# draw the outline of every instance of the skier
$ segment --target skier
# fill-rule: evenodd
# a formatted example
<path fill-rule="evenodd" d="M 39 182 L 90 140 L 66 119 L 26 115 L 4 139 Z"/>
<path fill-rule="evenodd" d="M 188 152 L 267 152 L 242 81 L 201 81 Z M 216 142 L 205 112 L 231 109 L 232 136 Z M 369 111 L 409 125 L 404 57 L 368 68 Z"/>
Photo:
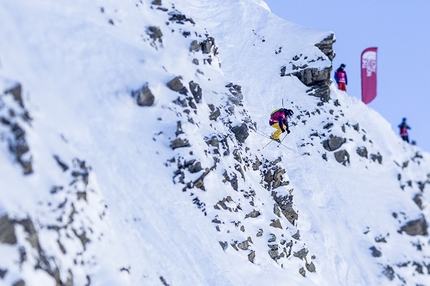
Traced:
<path fill-rule="evenodd" d="M 281 142 L 279 138 L 281 134 L 285 132 L 286 130 L 289 135 L 290 131 L 288 125 L 288 118 L 291 118 L 294 113 L 291 109 L 281 108 L 272 111 L 269 123 L 270 126 L 276 129 L 276 131 L 269 137 L 272 139 L 280 143 Z"/>
<path fill-rule="evenodd" d="M 346 92 L 347 79 L 347 75 L 344 69 L 346 66 L 346 65 L 342 63 L 339 68 L 335 71 L 334 77 L 336 82 L 338 85 L 338 89 Z"/>
<path fill-rule="evenodd" d="M 406 123 L 406 118 L 403 118 L 402 121 L 402 123 L 398 125 L 398 128 L 400 128 L 400 135 L 404 141 L 407 141 L 409 143 L 408 131 L 406 130 L 411 129 Z"/>

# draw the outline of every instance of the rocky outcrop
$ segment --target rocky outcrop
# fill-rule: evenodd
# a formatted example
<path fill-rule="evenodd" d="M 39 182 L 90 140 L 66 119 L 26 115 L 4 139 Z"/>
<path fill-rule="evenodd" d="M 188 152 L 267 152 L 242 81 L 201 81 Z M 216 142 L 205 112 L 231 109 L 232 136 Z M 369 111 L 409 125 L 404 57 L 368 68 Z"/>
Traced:
<path fill-rule="evenodd" d="M 291 69 L 285 65 L 281 67 L 280 76 L 287 76 L 294 75 L 305 85 L 311 88 L 307 90 L 308 95 L 314 96 L 320 98 L 322 102 L 327 102 L 330 98 L 331 73 L 332 69 L 331 63 L 325 68 L 315 68 L 309 66 L 312 62 L 325 60 L 321 57 L 309 59 L 301 54 L 293 57 L 289 64 L 291 65 Z M 335 41 L 334 34 L 331 34 L 319 43 L 315 44 L 328 58 L 331 62 L 335 56 L 332 46 Z"/>
<path fill-rule="evenodd" d="M 25 108 L 22 96 L 22 89 L 21 84 L 17 83 L 12 86 L 12 87 L 5 90 L 3 95 L 0 94 L 0 127 L 4 125 L 5 129 L 0 128 L 0 136 L 8 141 L 9 150 L 13 155 L 15 159 L 22 167 L 23 173 L 27 175 L 33 173 L 32 157 L 30 153 L 30 148 L 26 138 L 25 126 L 32 121 L 28 112 Z"/>
<path fill-rule="evenodd" d="M 332 33 L 324 39 L 319 43 L 315 44 L 315 46 L 319 48 L 331 61 L 333 60 L 336 54 L 335 53 L 333 49 L 333 44 L 336 42 L 335 35 Z"/>

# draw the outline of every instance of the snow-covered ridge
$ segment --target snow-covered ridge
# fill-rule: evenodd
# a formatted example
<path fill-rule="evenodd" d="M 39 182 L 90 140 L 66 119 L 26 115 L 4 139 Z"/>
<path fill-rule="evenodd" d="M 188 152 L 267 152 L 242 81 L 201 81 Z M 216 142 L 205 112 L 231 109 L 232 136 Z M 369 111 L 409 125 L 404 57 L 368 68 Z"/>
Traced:
<path fill-rule="evenodd" d="M 308 29 L 286 22 L 271 14 L 264 2 L 251 0 L 105 1 L 67 1 L 60 4 L 47 1 L 37 4 L 22 0 L 19 5 L 11 2 L 0 4 L 0 15 L 7 25 L 0 25 L 0 95 L 1 171 L 0 230 L 0 282 L 6 285 L 143 285 L 386 285 L 425 285 L 428 278 L 427 187 L 429 180 L 429 154 L 402 142 L 379 114 L 330 85 L 333 33 Z M 295 111 L 290 134 L 279 147 L 269 141 L 268 113 L 283 104 Z"/>

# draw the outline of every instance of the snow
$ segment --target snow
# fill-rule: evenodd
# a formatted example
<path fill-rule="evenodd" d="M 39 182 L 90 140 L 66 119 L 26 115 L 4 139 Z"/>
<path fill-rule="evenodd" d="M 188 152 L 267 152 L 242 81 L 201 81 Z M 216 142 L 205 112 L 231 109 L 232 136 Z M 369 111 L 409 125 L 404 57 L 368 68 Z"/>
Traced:
<path fill-rule="evenodd" d="M 6 141 L 2 136 L 0 154 L 0 214 L 19 220 L 32 218 L 45 251 L 51 256 L 57 257 L 62 278 L 69 277 L 68 269 L 73 271 L 75 285 L 85 285 L 88 273 L 91 277 L 91 285 L 160 285 L 162 278 L 170 285 L 346 285 L 390 285 L 401 282 L 397 277 L 391 281 L 381 274 L 384 266 L 415 261 L 427 266 L 429 250 L 425 238 L 412 237 L 397 232 L 407 221 L 430 215 L 428 209 L 420 210 L 412 199 L 419 191 L 418 182 L 427 182 L 430 165 L 429 154 L 400 140 L 391 130 L 389 123 L 376 112 L 332 85 L 330 102 L 318 108 L 319 99 L 306 94 L 307 88 L 294 76 L 279 77 L 281 67 L 287 64 L 287 73 L 293 71 L 290 61 L 295 55 L 303 55 L 295 64 L 320 69 L 330 67 L 330 60 L 314 46 L 332 32 L 305 28 L 276 17 L 262 0 L 179 0 L 172 3 L 164 1 L 162 6 L 174 12 L 173 6 L 195 22 L 168 23 L 167 13 L 146 1 L 41 1 L 20 0 L 1 2 L 0 17 L 4 24 L 0 26 L 0 91 L 4 92 L 17 82 L 21 83 L 26 107 L 32 118 L 31 123 L 16 119 L 25 130 L 35 173 L 26 176 L 9 151 Z M 224 156 L 218 166 L 205 177 L 205 192 L 195 188 L 187 191 L 173 176 L 177 162 L 197 159 L 205 169 L 214 166 L 213 153 L 209 153 L 205 138 L 219 134 L 230 134 L 222 119 L 209 121 L 209 104 L 220 106 L 229 100 L 226 85 L 230 82 L 241 85 L 246 115 L 238 105 L 229 118 L 232 126 L 240 125 L 249 115 L 256 124 L 258 132 L 251 131 L 243 149 L 230 136 L 225 139 L 232 150 L 238 149 L 243 157 L 273 160 L 280 158 L 289 185 L 275 189 L 280 194 L 294 196 L 293 206 L 300 216 L 295 226 L 273 212 L 273 197 L 261 186 L 261 174 L 249 167 L 243 179 L 234 167 L 239 164 L 233 155 Z M 24 228 L 19 224 L 16 230 L 18 243 L 26 246 L 28 260 L 20 270 L 17 245 L 0 244 L 0 269 L 9 269 L 0 283 L 10 285 L 22 278 L 29 285 L 44 285 L 52 283 L 53 279 L 42 270 L 35 270 L 37 251 L 28 245 Z M 197 124 L 189 123 L 179 107 L 172 103 L 179 95 L 165 85 L 176 76 L 181 76 L 184 85 L 191 81 L 197 82 L 203 90 L 203 98 L 192 115 Z M 293 256 L 275 262 L 268 254 L 268 240 L 273 236 L 288 239 L 300 230 L 300 239 L 294 241 L 293 250 L 309 249 L 308 261 L 316 264 L 316 272 L 308 272 L 304 278 L 297 272 L 306 263 Z M 75 200 L 65 191 L 53 193 L 51 187 L 70 184 L 70 173 L 61 170 L 53 156 L 57 156 L 71 168 L 74 158 L 84 160 L 91 169 L 88 186 L 79 180 L 74 187 L 87 190 L 87 201 Z M 290 134 L 283 142 L 292 150 L 272 144 L 260 151 L 273 129 L 267 125 L 268 114 L 283 103 L 295 111 Z M 332 152 L 325 151 L 318 137 L 309 136 L 314 132 L 343 136 L 349 139 L 342 147 L 350 154 L 350 163 L 345 166 L 336 162 Z M 79 211 L 70 227 L 79 231 L 92 229 L 86 250 L 68 228 L 55 233 L 47 227 L 54 224 L 60 214 L 65 219 L 74 207 Z M 212 57 L 212 65 L 204 64 L 205 54 L 188 51 L 191 40 L 203 40 L 206 32 L 215 39 L 219 54 Z M 138 107 L 130 94 L 147 83 L 156 99 L 153 107 Z M 253 264 L 248 261 L 249 252 L 236 250 L 229 245 L 224 252 L 219 242 L 245 241 L 252 238 L 251 249 L 257 254 Z M 394 271 L 413 285 L 426 282 L 427 275 L 418 275 L 409 268 L 396 267 Z M 191 148 L 170 149 L 179 120 L 185 136 L 192 143 Z M 255 191 L 254 205 L 250 206 L 241 191 L 234 191 L 225 177 L 238 174 L 239 190 Z M 370 154 L 382 154 L 382 164 L 357 155 L 356 148 L 366 146 Z M 163 34 L 161 42 L 150 39 L 146 32 L 148 26 L 158 26 Z M 224 204 L 235 212 L 217 210 L 213 206 L 228 195 L 232 199 Z M 269 228 L 269 223 L 279 218 L 285 229 Z M 206 216 L 193 202 L 193 198 L 205 203 Z M 253 208 L 262 214 L 256 218 L 244 218 Z M 372 245 L 384 254 L 377 258 L 371 256 Z M 7 106 L 15 106 L 11 97 L 1 96 Z M 218 232 L 212 220 L 216 218 L 223 220 Z M 190 174 L 185 178 L 193 182 L 201 173 Z M 385 237 L 388 243 L 375 243 L 375 237 Z M 81 266 L 73 263 L 76 254 L 83 261 Z M 424 251 L 418 252 L 412 242 L 421 244 Z M 59 249 L 57 239 L 63 243 L 66 255 Z M 423 192 L 423 205 L 428 206 L 427 194 Z M 56 208 L 66 200 L 65 211 Z M 261 238 L 254 235 L 265 226 Z M 328 122 L 335 125 L 329 130 L 324 128 Z M 184 31 L 192 31 L 189 37 L 182 36 Z M 199 60 L 198 66 L 192 63 L 193 58 Z M 318 60 L 308 63 L 305 57 Z M 423 157 L 411 160 L 418 153 Z M 337 99 L 341 106 L 332 104 Z"/>

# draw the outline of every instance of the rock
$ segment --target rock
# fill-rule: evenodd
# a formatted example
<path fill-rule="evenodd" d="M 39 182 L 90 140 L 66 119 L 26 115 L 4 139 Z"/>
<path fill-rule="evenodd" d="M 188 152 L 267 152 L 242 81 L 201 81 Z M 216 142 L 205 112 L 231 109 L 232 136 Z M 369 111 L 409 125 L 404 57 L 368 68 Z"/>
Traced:
<path fill-rule="evenodd" d="M 248 260 L 253 263 L 255 258 L 255 251 L 251 251 L 251 252 L 248 256 Z"/>
<path fill-rule="evenodd" d="M 246 240 L 242 242 L 237 244 L 237 247 L 242 250 L 248 250 L 249 244 L 250 243 Z"/>
<path fill-rule="evenodd" d="M 201 42 L 200 44 L 197 40 L 193 40 L 190 45 L 189 51 L 192 52 L 192 51 L 196 51 L 196 52 L 200 51 L 201 47 Z"/>
<path fill-rule="evenodd" d="M 3 215 L 0 219 L 0 243 L 10 244 L 12 245 L 16 243 L 17 239 L 15 235 L 15 229 L 14 222 L 10 220 L 9 219 L 7 215 Z"/>
<path fill-rule="evenodd" d="M 245 214 L 245 218 L 252 217 L 250 218 L 255 218 L 261 215 L 262 214 L 258 211 L 254 209 L 253 211 L 246 215 Z"/>
<path fill-rule="evenodd" d="M 281 257 L 279 257 L 279 251 L 278 253 L 279 248 L 277 244 L 273 244 L 271 245 L 267 245 L 269 246 L 269 250 L 268 253 L 271 258 L 276 261 L 277 260 Z"/>
<path fill-rule="evenodd" d="M 33 172 L 32 165 L 32 159 L 30 155 L 24 155 L 30 150 L 27 143 L 24 130 L 19 124 L 15 123 L 11 125 L 10 129 L 13 135 L 14 140 L 9 140 L 9 150 L 14 154 L 17 161 L 22 167 L 25 175 L 31 174 Z"/>
<path fill-rule="evenodd" d="M 26 284 L 24 280 L 21 279 L 16 282 L 11 285 L 13 286 L 25 286 Z"/>
<path fill-rule="evenodd" d="M 395 274 L 394 270 L 391 266 L 387 265 L 383 271 L 382 273 L 391 281 L 395 278 Z"/>
<path fill-rule="evenodd" d="M 299 270 L 299 273 L 304 277 L 305 277 L 306 271 L 304 268 L 305 267 L 301 267 Z"/>
<path fill-rule="evenodd" d="M 272 233 L 271 232 L 270 237 L 268 240 L 269 243 L 275 242 L 276 240 L 276 235 Z"/>
<path fill-rule="evenodd" d="M 333 43 L 336 42 L 335 35 L 332 33 L 324 39 L 319 43 L 315 44 L 315 46 L 319 48 L 330 60 L 331 61 L 333 60 L 336 54 L 335 53 L 333 50 Z"/>
<path fill-rule="evenodd" d="M 323 147 L 328 151 L 334 151 L 338 149 L 346 142 L 346 138 L 341 137 L 337 136 L 333 136 L 331 135 L 329 139 L 323 141 Z"/>
<path fill-rule="evenodd" d="M 401 227 L 400 231 L 403 232 L 403 231 L 412 236 L 422 235 L 424 236 L 428 235 L 428 231 L 427 230 L 428 226 L 426 220 L 424 216 L 422 216 L 422 217 L 416 220 L 411 221 L 407 222 L 407 224 Z"/>
<path fill-rule="evenodd" d="M 382 164 L 382 155 L 380 155 L 379 151 L 378 154 L 371 154 L 370 157 L 374 163 L 375 162 L 378 161 L 379 164 Z"/>
<path fill-rule="evenodd" d="M 368 153 L 367 148 L 363 146 L 364 147 L 357 147 L 356 151 L 359 156 L 363 157 L 368 158 Z"/>
<path fill-rule="evenodd" d="M 294 210 L 292 207 L 292 203 L 293 197 L 292 195 L 279 195 L 278 197 L 276 192 L 272 192 L 272 196 L 274 200 L 279 206 L 280 207 L 283 214 L 292 225 L 294 225 L 294 222 L 298 219 L 298 215 Z"/>
<path fill-rule="evenodd" d="M 182 83 L 180 77 L 175 77 L 167 83 L 167 87 L 172 90 L 180 93 L 186 95 L 188 91 L 187 90 Z"/>
<path fill-rule="evenodd" d="M 159 27 L 153 26 L 148 26 L 146 32 L 150 37 L 150 38 L 154 40 L 154 41 L 159 40 L 157 41 L 162 42 L 162 39 L 161 39 L 163 35 Z"/>
<path fill-rule="evenodd" d="M 298 258 L 302 260 L 306 259 L 306 257 L 309 252 L 306 248 L 302 248 L 300 251 L 296 252 L 293 253 L 293 256 Z"/>
<path fill-rule="evenodd" d="M 373 257 L 380 257 L 382 256 L 382 252 L 378 250 L 375 246 L 373 246 L 369 249 L 373 252 L 371 253 Z"/>
<path fill-rule="evenodd" d="M 224 241 L 219 241 L 219 243 L 224 251 L 228 248 L 228 242 L 226 241 L 222 242 Z"/>
<path fill-rule="evenodd" d="M 208 105 L 211 111 L 210 116 L 209 114 L 209 119 L 214 121 L 218 119 L 217 118 L 221 115 L 220 109 L 211 104 Z"/>
<path fill-rule="evenodd" d="M 0 279 L 3 279 L 5 276 L 8 270 L 6 269 L 1 269 L 0 267 Z"/>
<path fill-rule="evenodd" d="M 424 209 L 422 199 L 422 194 L 418 193 L 414 196 L 413 201 L 414 199 L 414 201 L 421 210 L 423 210 Z"/>
<path fill-rule="evenodd" d="M 215 39 L 213 37 L 209 37 L 201 43 L 201 47 L 203 54 L 209 54 L 211 51 L 212 46 L 215 44 Z"/>
<path fill-rule="evenodd" d="M 310 89 L 306 91 L 308 94 L 308 95 L 320 98 L 321 100 L 321 102 L 328 102 L 330 98 L 330 82 L 326 81 L 322 82 L 320 82 L 313 85 Z"/>
<path fill-rule="evenodd" d="M 312 273 L 313 272 L 317 271 L 316 270 L 316 268 L 313 262 L 309 263 L 305 263 L 307 264 L 305 265 L 307 270 Z"/>
<path fill-rule="evenodd" d="M 336 151 L 334 154 L 336 161 L 345 165 L 348 163 L 350 163 L 350 158 L 349 153 L 345 150 L 339 150 L 341 151 Z"/>
<path fill-rule="evenodd" d="M 3 92 L 6 94 L 12 94 L 13 97 L 16 102 L 23 108 L 24 108 L 24 105 L 22 97 L 22 87 L 20 83 L 17 83 L 16 85 L 11 88 L 8 89 Z"/>
<path fill-rule="evenodd" d="M 292 235 L 293 238 L 297 240 L 301 239 L 300 238 L 300 231 L 299 230 L 295 233 L 297 234 Z"/>
<path fill-rule="evenodd" d="M 202 96 L 202 90 L 199 84 L 195 83 L 192 81 L 189 82 L 189 87 L 192 94 L 194 98 L 197 103 L 201 102 Z"/>
<path fill-rule="evenodd" d="M 275 228 L 283 229 L 282 228 L 282 226 L 279 219 L 275 220 L 272 220 L 272 223 L 269 225 Z"/>
<path fill-rule="evenodd" d="M 153 0 L 151 4 L 154 5 L 162 5 L 162 1 L 160 0 Z"/>
<path fill-rule="evenodd" d="M 202 166 L 201 168 L 201 163 L 199 162 L 195 162 L 197 160 L 190 160 L 194 162 L 191 163 L 186 163 L 185 166 L 189 169 L 187 170 L 191 173 L 197 173 L 203 170 Z"/>
<path fill-rule="evenodd" d="M 245 123 L 240 124 L 242 125 L 232 127 L 231 130 L 235 135 L 236 139 L 243 144 L 248 137 L 249 136 L 248 127 Z"/>
<path fill-rule="evenodd" d="M 170 147 L 173 149 L 187 147 L 191 146 L 188 140 L 189 139 L 176 138 L 171 143 Z"/>
<path fill-rule="evenodd" d="M 148 86 L 148 83 L 145 83 L 141 88 L 137 90 L 132 92 L 132 97 L 136 98 L 136 103 L 140 106 L 152 106 L 155 100 L 155 98 Z"/>
<path fill-rule="evenodd" d="M 325 68 L 321 70 L 317 68 L 307 68 L 300 71 L 293 73 L 301 82 L 307 86 L 314 86 L 318 84 L 324 83 L 328 80 L 330 79 L 331 69 L 332 68 Z"/>

